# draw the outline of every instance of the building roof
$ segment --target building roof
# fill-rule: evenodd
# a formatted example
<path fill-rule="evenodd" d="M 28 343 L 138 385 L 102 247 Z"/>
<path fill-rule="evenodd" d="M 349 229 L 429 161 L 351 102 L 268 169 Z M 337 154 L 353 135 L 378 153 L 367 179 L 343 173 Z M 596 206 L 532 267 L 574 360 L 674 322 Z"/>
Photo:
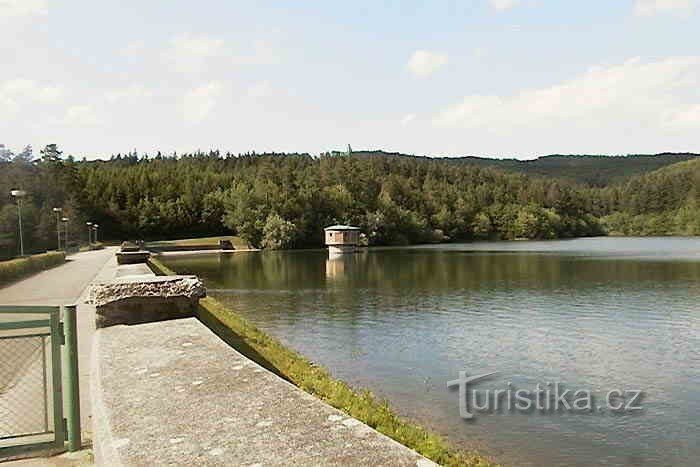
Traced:
<path fill-rule="evenodd" d="M 347 225 L 335 225 L 324 228 L 324 231 L 334 230 L 337 231 L 356 231 L 361 229 L 358 227 Z"/>

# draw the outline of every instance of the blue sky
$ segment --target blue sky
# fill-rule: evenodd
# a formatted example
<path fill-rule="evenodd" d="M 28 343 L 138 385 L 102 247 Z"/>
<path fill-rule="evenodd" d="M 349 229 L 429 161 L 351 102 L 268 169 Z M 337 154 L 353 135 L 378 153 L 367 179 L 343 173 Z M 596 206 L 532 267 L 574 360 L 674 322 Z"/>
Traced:
<path fill-rule="evenodd" d="M 535 0 L 319 2 L 0 0 L 0 142 L 17 151 L 27 143 L 37 148 L 54 141 L 68 153 L 93 158 L 136 149 L 140 152 L 220 149 L 226 151 L 302 151 L 314 153 L 351 146 L 356 149 L 379 149 L 429 155 L 476 155 L 527 158 L 553 153 L 650 153 L 664 151 L 700 151 L 700 6 L 697 0 L 615 0 L 582 2 Z"/>

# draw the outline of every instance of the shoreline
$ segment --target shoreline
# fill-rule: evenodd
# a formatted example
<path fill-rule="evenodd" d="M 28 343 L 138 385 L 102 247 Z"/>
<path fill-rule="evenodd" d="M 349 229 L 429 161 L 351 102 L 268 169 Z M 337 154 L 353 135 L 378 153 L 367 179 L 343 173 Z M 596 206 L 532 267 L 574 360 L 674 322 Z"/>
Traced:
<path fill-rule="evenodd" d="M 399 416 L 389 405 L 388 401 L 377 399 L 369 390 L 355 389 L 344 382 L 331 376 L 327 370 L 313 363 L 302 355 L 287 347 L 278 340 L 257 328 L 233 310 L 211 297 L 200 300 L 200 311 L 197 317 L 213 331 L 221 336 L 231 334 L 245 347 L 250 347 L 255 354 L 264 359 L 263 366 L 270 365 L 271 370 L 301 389 L 364 423 L 390 438 L 441 465 L 452 466 L 478 466 L 482 467 L 498 465 L 494 461 L 472 450 L 457 449 L 442 436 L 428 430 L 412 421 Z M 172 275 L 176 273 L 152 256 L 148 264 L 159 275 Z"/>

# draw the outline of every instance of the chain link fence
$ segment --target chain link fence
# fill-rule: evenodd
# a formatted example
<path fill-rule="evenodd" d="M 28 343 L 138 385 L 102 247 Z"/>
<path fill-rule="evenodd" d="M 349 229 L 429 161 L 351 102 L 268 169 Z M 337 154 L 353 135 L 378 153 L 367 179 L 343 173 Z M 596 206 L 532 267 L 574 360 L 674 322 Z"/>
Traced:
<path fill-rule="evenodd" d="M 63 449 L 67 438 L 68 425 L 73 429 L 69 442 L 69 448 L 73 451 L 80 448 L 80 423 L 77 358 L 77 342 L 75 330 L 75 306 L 0 306 L 0 461 L 27 453 L 32 450 Z M 63 368 L 63 355 L 69 372 L 68 397 L 64 399 Z M 71 411 L 70 420 L 65 419 L 63 408 L 65 402 Z"/>
<path fill-rule="evenodd" d="M 11 335 L 4 333 L 0 337 L 0 441 L 7 442 L 36 435 L 45 435 L 53 432 L 53 421 L 52 398 L 53 387 L 51 375 L 51 334 Z"/>

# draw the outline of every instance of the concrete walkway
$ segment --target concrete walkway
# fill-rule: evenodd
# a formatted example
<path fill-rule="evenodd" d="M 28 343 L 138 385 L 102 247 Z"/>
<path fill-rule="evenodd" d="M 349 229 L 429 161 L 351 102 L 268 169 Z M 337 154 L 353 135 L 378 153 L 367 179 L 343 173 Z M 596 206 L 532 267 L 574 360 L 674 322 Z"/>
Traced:
<path fill-rule="evenodd" d="M 170 465 L 175 466 L 358 466 L 435 467 L 433 462 L 307 393 L 253 362 L 229 346 L 194 317 L 139 325 L 102 328 L 96 332 L 93 359 L 93 403 L 95 414 L 94 452 L 96 464 L 113 467 Z"/>
<path fill-rule="evenodd" d="M 115 248 L 79 253 L 68 257 L 68 261 L 63 265 L 44 271 L 0 289 L 0 305 L 60 305 L 77 304 L 77 321 L 81 402 L 81 418 L 84 438 L 87 442 L 91 437 L 91 419 L 92 411 L 90 401 L 90 358 L 95 327 L 95 307 L 83 303 L 83 295 L 90 283 L 96 279 L 113 277 L 116 261 L 114 256 Z"/>
<path fill-rule="evenodd" d="M 97 275 L 115 252 L 116 248 L 105 248 L 107 249 L 78 253 L 68 257 L 66 264 L 44 271 L 0 289 L 0 304 L 5 305 L 64 305 L 76 302 L 89 284 Z"/>

